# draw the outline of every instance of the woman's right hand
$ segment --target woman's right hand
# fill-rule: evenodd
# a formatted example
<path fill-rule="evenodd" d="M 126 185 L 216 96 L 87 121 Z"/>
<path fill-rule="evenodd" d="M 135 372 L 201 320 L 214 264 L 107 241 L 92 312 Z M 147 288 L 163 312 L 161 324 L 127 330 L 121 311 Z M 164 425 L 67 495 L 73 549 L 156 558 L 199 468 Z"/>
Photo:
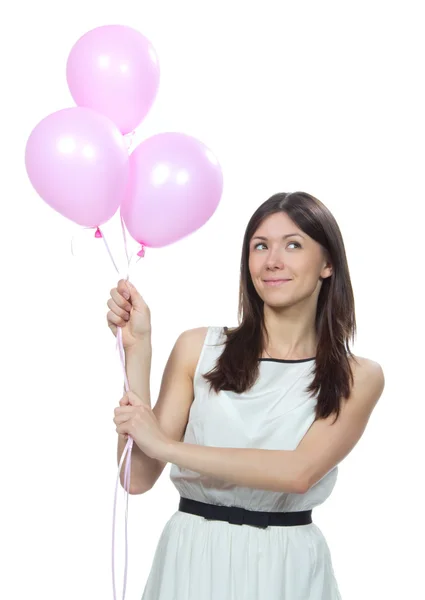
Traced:
<path fill-rule="evenodd" d="M 128 281 L 121 279 L 118 283 L 116 288 L 112 288 L 107 304 L 110 309 L 107 315 L 107 319 L 108 325 L 114 335 L 117 336 L 117 327 L 122 327 L 122 340 L 124 349 L 128 349 L 136 345 L 141 341 L 150 337 L 151 331 L 151 326 L 150 309 L 134 286 Z M 124 296 L 128 294 L 128 299 Z"/>

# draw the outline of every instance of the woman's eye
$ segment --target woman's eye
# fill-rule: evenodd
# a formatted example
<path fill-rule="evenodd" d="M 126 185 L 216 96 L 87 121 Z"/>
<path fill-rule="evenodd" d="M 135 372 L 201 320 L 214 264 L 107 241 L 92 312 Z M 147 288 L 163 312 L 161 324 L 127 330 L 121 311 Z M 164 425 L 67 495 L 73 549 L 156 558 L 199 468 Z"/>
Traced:
<path fill-rule="evenodd" d="M 297 242 L 296 242 L 292 241 L 294 242 L 289 242 L 288 246 L 292 244 L 300 248 L 301 248 L 301 245 Z M 254 246 L 254 249 L 256 249 L 260 246 L 267 246 L 263 243 L 259 243 Z"/>

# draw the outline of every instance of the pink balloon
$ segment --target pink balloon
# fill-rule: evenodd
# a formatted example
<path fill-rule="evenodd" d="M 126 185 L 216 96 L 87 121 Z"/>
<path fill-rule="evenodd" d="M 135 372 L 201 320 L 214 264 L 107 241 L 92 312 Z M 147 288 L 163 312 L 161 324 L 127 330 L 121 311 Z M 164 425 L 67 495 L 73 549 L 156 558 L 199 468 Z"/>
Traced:
<path fill-rule="evenodd" d="M 223 186 L 222 171 L 216 158 L 206 146 L 195 138 L 179 133 L 164 133 L 153 136 L 141 143 L 130 156 L 130 177 L 126 195 L 121 207 L 121 215 L 131 236 L 140 243 L 149 247 L 161 247 L 171 244 L 193 232 L 205 224 L 215 211 L 221 198 Z"/>
<path fill-rule="evenodd" d="M 69 88 L 76 105 L 90 107 L 112 119 L 123 134 L 133 131 L 147 115 L 157 95 L 160 73 L 157 55 L 149 40 L 139 32 L 127 26 L 109 25 L 96 28 L 83 35 L 72 48 L 68 58 L 66 71 Z"/>
<path fill-rule="evenodd" d="M 74 107 L 58 111 L 45 118 L 34 128 L 27 141 L 25 157 L 26 169 L 32 185 L 45 202 L 59 213 L 78 224 L 87 227 L 96 227 L 109 220 L 116 212 L 124 196 L 129 176 L 129 158 L 125 140 L 114 123 L 104 116 L 88 108 Z"/>

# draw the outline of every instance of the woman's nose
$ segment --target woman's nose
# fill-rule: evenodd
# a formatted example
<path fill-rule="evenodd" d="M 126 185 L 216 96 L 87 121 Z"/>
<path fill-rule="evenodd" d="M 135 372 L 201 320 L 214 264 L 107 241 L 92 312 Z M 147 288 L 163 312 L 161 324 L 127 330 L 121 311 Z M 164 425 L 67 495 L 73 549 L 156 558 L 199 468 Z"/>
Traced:
<path fill-rule="evenodd" d="M 284 264 L 282 256 L 278 249 L 275 251 L 270 251 L 266 258 L 266 266 L 269 268 L 280 268 L 284 266 Z"/>

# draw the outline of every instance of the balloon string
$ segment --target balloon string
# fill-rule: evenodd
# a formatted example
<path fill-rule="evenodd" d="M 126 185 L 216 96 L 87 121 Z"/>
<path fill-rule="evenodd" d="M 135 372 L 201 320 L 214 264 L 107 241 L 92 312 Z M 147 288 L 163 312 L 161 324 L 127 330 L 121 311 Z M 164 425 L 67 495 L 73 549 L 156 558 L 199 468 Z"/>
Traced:
<path fill-rule="evenodd" d="M 123 461 L 127 455 L 124 473 L 124 497 L 126 505 L 125 520 L 125 562 L 123 592 L 123 600 L 125 596 L 127 580 L 128 554 L 128 503 L 131 475 L 131 458 L 133 443 L 133 439 L 128 434 L 128 440 L 123 453 L 118 470 L 116 482 L 114 502 L 112 542 L 112 566 L 113 598 L 116 600 L 115 563 L 115 531 L 118 488 Z M 122 341 L 122 332 L 121 328 L 117 326 L 117 345 L 123 370 L 126 391 L 130 390 L 125 365 L 125 354 Z M 97 237 L 102 237 L 107 251 L 118 274 L 120 274 L 104 234 L 98 226 L 95 235 Z M 128 256 L 127 242 L 125 238 L 125 232 L 123 227 L 125 249 L 127 260 L 127 271 L 126 280 L 129 281 L 130 264 L 131 260 Z"/>
<path fill-rule="evenodd" d="M 78 234 L 75 234 L 71 239 L 71 252 L 74 257 L 75 257 L 74 248 L 74 242 L 75 236 L 76 238 Z M 84 229 L 92 229 L 92 227 L 84 227 Z"/>
<path fill-rule="evenodd" d="M 128 265 L 130 264 L 130 259 L 128 254 L 128 250 L 126 237 L 124 221 L 122 215 L 120 215 L 121 226 L 123 235 L 125 251 Z M 128 274 L 127 276 L 127 281 L 128 279 Z"/>
<path fill-rule="evenodd" d="M 128 435 L 128 440 L 120 460 L 116 482 L 114 500 L 113 516 L 112 539 L 112 570 L 113 598 L 116 600 L 115 559 L 115 528 L 116 518 L 117 496 L 121 470 L 125 459 L 127 458 L 124 473 L 124 499 L 126 504 L 125 519 L 125 562 L 123 592 L 123 600 L 125 596 L 127 580 L 128 558 L 128 503 L 130 486 L 131 470 L 131 456 L 133 444 L 133 439 Z M 130 391 L 130 388 L 127 376 L 125 362 L 125 354 L 122 339 L 122 332 L 121 328 L 117 326 L 117 342 L 116 347 L 118 348 L 124 375 L 124 381 L 126 392 Z M 97 226 L 94 237 L 103 239 L 106 249 L 117 272 L 119 275 L 119 270 L 103 232 Z M 120 215 L 126 256 L 127 260 L 127 270 L 126 281 L 129 281 L 130 266 L 134 253 L 129 258 L 124 222 Z M 144 246 L 142 244 L 136 262 L 136 264 L 145 253 Z M 74 235 L 71 241 L 71 252 L 75 257 L 73 246 Z M 90 227 L 86 227 L 83 229 L 90 229 Z"/>
<path fill-rule="evenodd" d="M 112 565 L 113 587 L 114 600 L 116 600 L 115 573 L 115 526 L 116 516 L 117 494 L 120 474 L 124 458 L 127 454 L 126 464 L 124 474 L 124 495 L 126 507 L 125 518 L 125 562 L 123 592 L 123 600 L 125 596 L 127 580 L 128 562 L 128 505 L 130 485 L 131 467 L 131 456 L 133 444 L 133 439 L 128 434 L 128 440 L 121 459 L 117 476 L 114 503 L 113 525 L 112 546 Z M 126 391 L 130 391 L 125 365 L 125 354 L 122 339 L 122 332 L 121 328 L 117 326 L 117 344 L 123 369 Z M 125 228 L 122 216 L 120 215 L 125 250 L 127 261 L 127 271 L 126 280 L 129 280 L 130 265 L 134 254 L 129 258 Z M 118 273 L 119 272 L 105 237 L 98 226 L 95 236 L 96 235 L 103 238 L 108 253 Z M 140 261 L 141 256 L 136 261 Z"/>

